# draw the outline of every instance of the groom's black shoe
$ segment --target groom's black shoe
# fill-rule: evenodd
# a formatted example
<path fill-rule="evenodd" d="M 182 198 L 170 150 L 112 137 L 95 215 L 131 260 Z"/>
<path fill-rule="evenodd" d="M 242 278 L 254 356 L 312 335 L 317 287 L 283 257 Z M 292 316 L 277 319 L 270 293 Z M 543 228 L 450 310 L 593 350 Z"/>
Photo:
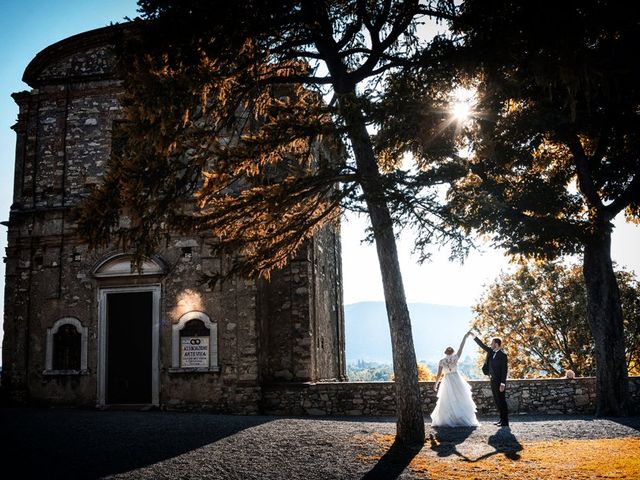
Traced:
<path fill-rule="evenodd" d="M 497 421 L 493 423 L 493 424 L 497 426 L 501 426 L 501 421 Z"/>

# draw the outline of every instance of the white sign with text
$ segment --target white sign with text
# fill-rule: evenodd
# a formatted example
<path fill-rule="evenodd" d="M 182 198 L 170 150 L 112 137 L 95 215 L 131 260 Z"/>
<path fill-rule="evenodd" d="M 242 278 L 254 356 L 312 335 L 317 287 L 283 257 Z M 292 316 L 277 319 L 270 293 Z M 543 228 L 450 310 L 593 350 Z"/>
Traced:
<path fill-rule="evenodd" d="M 185 368 L 194 367 L 209 367 L 209 337 L 181 337 L 181 367 Z"/>

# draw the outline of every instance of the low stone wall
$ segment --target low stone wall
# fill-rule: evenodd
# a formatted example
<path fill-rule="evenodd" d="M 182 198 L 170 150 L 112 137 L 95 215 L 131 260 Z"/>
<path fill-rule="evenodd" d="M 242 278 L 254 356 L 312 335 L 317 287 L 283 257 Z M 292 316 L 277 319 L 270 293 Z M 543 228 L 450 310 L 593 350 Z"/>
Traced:
<path fill-rule="evenodd" d="M 350 415 L 391 416 L 395 414 L 395 391 L 393 382 L 326 382 L 328 383 L 280 384 L 263 387 L 262 410 L 264 414 L 289 415 Z M 592 414 L 595 410 L 595 377 L 586 377 L 573 379 L 553 379 L 509 380 L 507 398 L 510 413 L 569 414 Z M 479 415 L 496 414 L 489 381 L 470 381 Z M 422 382 L 420 386 L 424 412 L 429 415 L 436 403 L 436 394 L 433 389 L 433 382 Z M 640 377 L 631 377 L 629 384 L 632 400 L 637 411 L 640 411 Z"/>

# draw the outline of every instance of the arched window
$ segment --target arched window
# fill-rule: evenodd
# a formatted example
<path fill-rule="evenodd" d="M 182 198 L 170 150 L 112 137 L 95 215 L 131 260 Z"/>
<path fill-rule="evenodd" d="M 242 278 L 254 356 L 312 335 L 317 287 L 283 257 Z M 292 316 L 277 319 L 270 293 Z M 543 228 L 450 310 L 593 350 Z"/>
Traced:
<path fill-rule="evenodd" d="M 122 277 L 127 276 L 144 276 L 163 275 L 166 271 L 166 267 L 163 260 L 159 257 L 147 258 L 142 259 L 139 269 L 132 268 L 132 256 L 125 253 L 117 253 L 109 256 L 104 259 L 95 266 L 93 270 L 93 275 L 97 278 Z"/>
<path fill-rule="evenodd" d="M 87 373 L 87 328 L 82 326 L 81 322 L 77 318 L 71 317 L 66 317 L 57 320 L 51 328 L 47 329 L 45 374 L 83 374 Z"/>
<path fill-rule="evenodd" d="M 65 324 L 59 328 L 57 332 L 53 335 L 53 363 L 52 368 L 55 370 L 81 370 L 81 335 L 75 326 L 70 324 Z"/>
<path fill-rule="evenodd" d="M 207 314 L 200 312 L 188 312 L 180 317 L 178 321 L 172 328 L 172 366 L 170 371 L 175 373 L 184 372 L 202 372 L 219 371 L 217 340 L 217 324 L 211 321 Z"/>

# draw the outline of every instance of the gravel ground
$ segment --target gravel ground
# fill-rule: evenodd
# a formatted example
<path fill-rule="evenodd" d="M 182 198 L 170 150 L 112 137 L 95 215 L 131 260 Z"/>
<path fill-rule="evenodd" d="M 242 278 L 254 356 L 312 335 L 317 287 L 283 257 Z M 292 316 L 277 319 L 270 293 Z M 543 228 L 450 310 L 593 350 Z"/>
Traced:
<path fill-rule="evenodd" d="M 304 479 L 309 480 L 379 478 L 415 478 L 403 469 L 413 455 L 404 458 L 402 453 L 390 452 L 380 460 L 380 435 L 394 435 L 395 423 L 392 418 L 332 417 L 299 418 L 264 416 L 235 416 L 193 413 L 0 408 L 1 462 L 5 472 L 10 468 L 18 473 L 14 478 L 32 478 L 233 479 Z M 598 419 L 576 416 L 519 416 L 512 418 L 510 429 L 501 429 L 492 425 L 493 418 L 480 418 L 482 425 L 477 429 L 454 428 L 433 429 L 427 424 L 427 436 L 433 439 L 423 447 L 435 457 L 478 457 L 519 451 L 524 442 L 559 439 L 586 439 L 632 437 L 640 438 L 640 416 L 618 419 Z"/>

